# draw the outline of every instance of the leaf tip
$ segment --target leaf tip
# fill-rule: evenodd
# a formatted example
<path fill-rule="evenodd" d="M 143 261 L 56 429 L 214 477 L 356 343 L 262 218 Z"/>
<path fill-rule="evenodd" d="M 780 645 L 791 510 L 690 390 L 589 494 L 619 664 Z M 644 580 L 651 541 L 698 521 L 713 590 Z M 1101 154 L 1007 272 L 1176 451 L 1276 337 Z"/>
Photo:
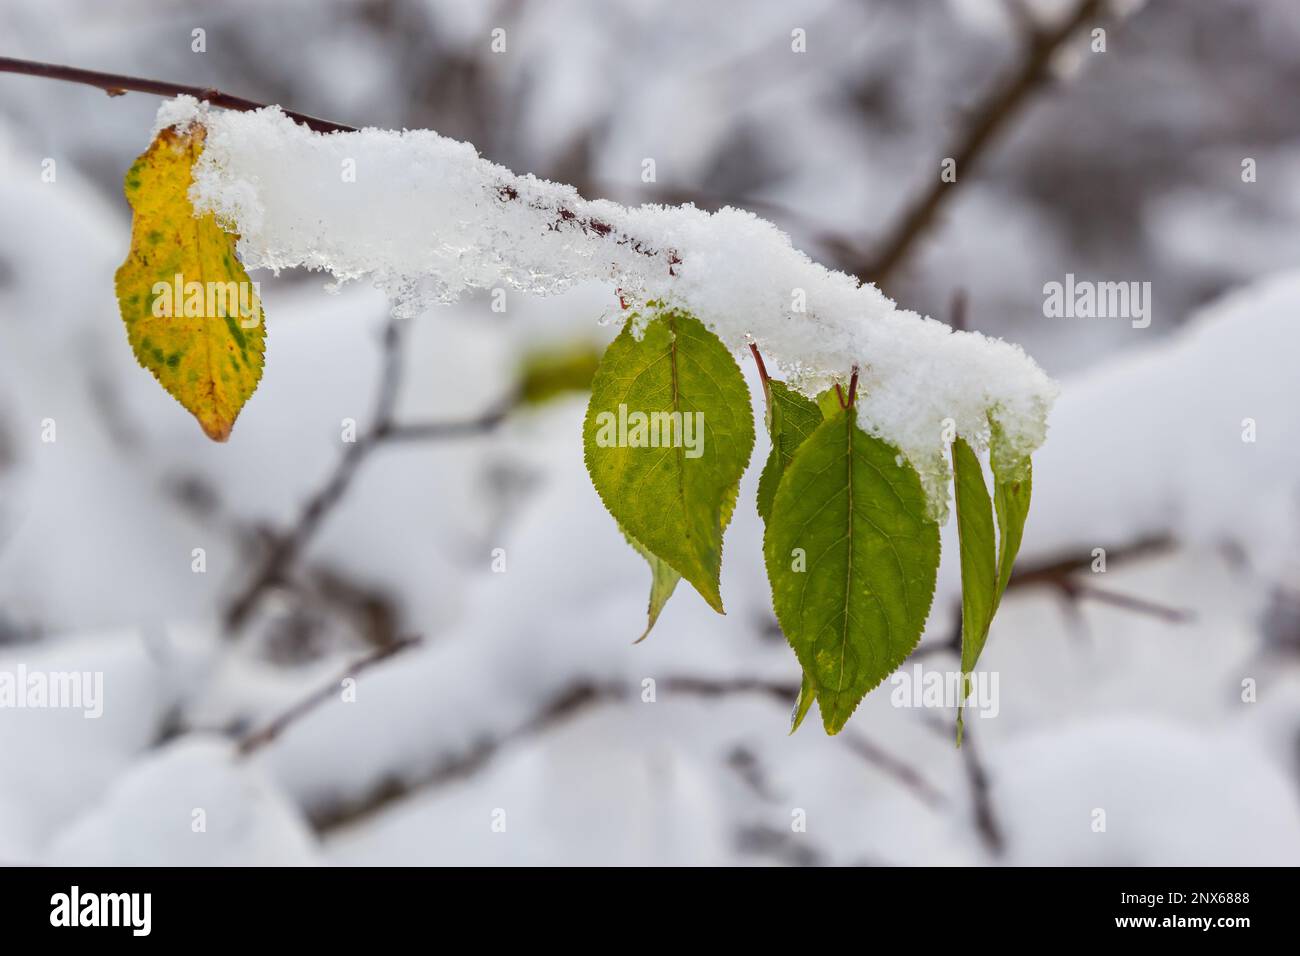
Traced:
<path fill-rule="evenodd" d="M 234 420 L 212 419 L 206 419 L 195 416 L 204 432 L 213 442 L 224 443 L 228 441 L 233 429 Z"/>
<path fill-rule="evenodd" d="M 828 736 L 835 736 L 843 729 L 847 722 L 849 714 L 838 718 L 833 709 L 827 709 L 823 714 L 823 726 L 825 731 Z"/>
<path fill-rule="evenodd" d="M 687 579 L 709 606 L 719 614 L 726 615 L 720 590 L 720 584 L 716 581 L 696 581 L 696 580 Z"/>

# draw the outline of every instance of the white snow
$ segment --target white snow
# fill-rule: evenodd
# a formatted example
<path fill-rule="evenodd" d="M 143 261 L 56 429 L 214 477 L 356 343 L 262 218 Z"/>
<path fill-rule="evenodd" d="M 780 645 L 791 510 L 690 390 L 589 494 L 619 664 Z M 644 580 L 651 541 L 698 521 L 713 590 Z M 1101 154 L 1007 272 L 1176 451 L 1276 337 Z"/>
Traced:
<path fill-rule="evenodd" d="M 95 866 L 114 865 L 222 866 L 227 865 L 309 865 L 319 862 L 314 839 L 297 811 L 255 768 L 234 758 L 229 741 L 193 734 L 147 756 L 116 781 L 101 804 L 73 822 L 54 840 L 44 860 L 55 865 Z"/>
<path fill-rule="evenodd" d="M 1046 446 L 1034 462 L 1034 500 L 1024 554 L 1033 560 L 1080 546 L 1111 546 L 1161 534 L 1211 544 L 1231 539 L 1250 554 L 1258 567 L 1270 567 L 1292 552 L 1300 533 L 1300 497 L 1295 476 L 1295 449 L 1300 446 L 1300 379 L 1295 372 L 1300 271 L 1292 270 L 1243 287 L 1205 306 L 1173 338 L 1152 342 L 1072 379 L 1053 413 L 1054 429 L 1068 439 Z"/>
<path fill-rule="evenodd" d="M 214 213 L 240 237 L 238 250 L 247 268 L 326 270 L 340 282 L 367 279 L 389 294 L 399 315 L 414 315 L 433 303 L 456 301 L 470 291 L 508 286 L 536 294 L 555 294 L 590 279 L 607 283 L 629 302 L 659 301 L 691 310 L 736 353 L 755 342 L 773 367 L 809 396 L 861 368 L 859 418 L 864 428 L 896 446 L 920 473 L 938 514 L 946 497 L 945 423 L 981 448 L 988 444 L 990 415 L 1007 438 L 999 452 L 1010 461 L 1030 454 L 1042 444 L 1056 386 L 1020 348 L 976 333 L 954 332 L 949 326 L 899 308 L 874 286 L 811 261 L 774 224 L 731 207 L 710 214 L 689 205 L 625 207 L 608 201 L 586 201 L 571 187 L 522 176 L 481 158 L 472 146 L 423 130 L 320 134 L 290 120 L 276 106 L 250 113 L 225 112 L 183 96 L 160 107 L 157 128 L 200 121 L 208 133 L 191 194 L 197 211 Z"/>

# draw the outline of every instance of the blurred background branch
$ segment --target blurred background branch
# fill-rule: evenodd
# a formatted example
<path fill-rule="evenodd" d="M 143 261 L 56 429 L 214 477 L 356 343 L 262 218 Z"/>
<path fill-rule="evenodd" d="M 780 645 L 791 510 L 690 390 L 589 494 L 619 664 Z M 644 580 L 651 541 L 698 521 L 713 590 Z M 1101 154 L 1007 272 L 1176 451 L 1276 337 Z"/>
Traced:
<path fill-rule="evenodd" d="M 948 147 L 942 157 L 954 159 L 957 178 L 950 183 L 937 175 L 932 176 L 928 187 L 910 201 L 885 234 L 877 252 L 852 271 L 886 289 L 893 274 L 924 235 L 955 191 L 955 187 L 974 171 L 981 155 L 1015 120 L 1047 82 L 1051 60 L 1065 41 L 1086 25 L 1096 26 L 1106 7 L 1104 0 L 1079 0 L 1053 26 L 1042 26 L 1023 6 L 1015 5 L 1023 39 L 1019 59 L 1006 78 L 995 85 L 976 108 L 960 137 Z"/>

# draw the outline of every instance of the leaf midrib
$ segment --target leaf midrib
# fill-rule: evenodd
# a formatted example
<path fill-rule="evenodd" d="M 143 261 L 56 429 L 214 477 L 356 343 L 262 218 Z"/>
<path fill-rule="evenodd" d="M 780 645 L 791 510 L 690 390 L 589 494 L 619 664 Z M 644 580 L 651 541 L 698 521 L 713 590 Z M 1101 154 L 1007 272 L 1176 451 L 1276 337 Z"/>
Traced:
<path fill-rule="evenodd" d="M 672 392 L 671 399 L 671 411 L 680 413 L 679 377 L 677 353 L 677 321 L 671 313 L 666 317 L 669 333 L 669 346 L 670 372 Z M 686 504 L 684 454 L 683 443 L 674 441 L 674 451 L 677 467 L 678 500 L 684 516 L 689 513 Z M 688 525 L 685 532 L 690 538 L 690 530 Z"/>
<path fill-rule="evenodd" d="M 849 607 L 852 590 L 854 509 L 853 500 L 853 432 L 855 427 L 852 415 L 845 413 L 845 419 L 847 426 L 847 479 L 846 484 L 848 500 L 847 529 L 846 535 L 847 543 L 845 590 L 844 603 L 842 612 L 841 645 L 839 655 L 839 672 L 837 676 L 836 697 L 837 709 L 839 695 L 843 690 L 844 663 L 848 640 L 849 624 Z"/>

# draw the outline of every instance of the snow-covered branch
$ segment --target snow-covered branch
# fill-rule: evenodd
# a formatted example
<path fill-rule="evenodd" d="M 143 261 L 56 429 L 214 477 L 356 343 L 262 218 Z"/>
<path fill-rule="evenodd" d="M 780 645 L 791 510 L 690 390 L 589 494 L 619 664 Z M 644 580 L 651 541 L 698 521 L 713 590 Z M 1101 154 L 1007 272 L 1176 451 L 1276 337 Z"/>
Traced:
<path fill-rule="evenodd" d="M 984 447 L 992 418 L 1005 434 L 1007 455 L 1026 456 L 1042 443 L 1056 386 L 1020 348 L 898 309 L 878 288 L 809 260 L 774 224 L 732 207 L 710 214 L 691 206 L 627 208 L 608 201 L 586 200 L 568 186 L 514 173 L 479 156 L 473 147 L 424 130 L 319 134 L 294 122 L 276 107 L 248 113 L 220 112 L 184 96 L 162 105 L 158 128 L 202 121 L 208 132 L 191 193 L 197 211 L 214 213 L 240 236 L 239 253 L 249 268 L 326 270 L 340 282 L 368 279 L 389 294 L 398 315 L 413 315 L 434 302 L 453 302 L 468 292 L 507 286 L 536 294 L 558 293 L 585 281 L 607 282 L 629 302 L 658 301 L 692 311 L 737 354 L 753 342 L 795 387 L 811 395 L 861 368 L 860 423 L 898 448 L 921 474 L 937 510 L 942 511 L 947 481 L 944 451 L 954 432 Z"/>

